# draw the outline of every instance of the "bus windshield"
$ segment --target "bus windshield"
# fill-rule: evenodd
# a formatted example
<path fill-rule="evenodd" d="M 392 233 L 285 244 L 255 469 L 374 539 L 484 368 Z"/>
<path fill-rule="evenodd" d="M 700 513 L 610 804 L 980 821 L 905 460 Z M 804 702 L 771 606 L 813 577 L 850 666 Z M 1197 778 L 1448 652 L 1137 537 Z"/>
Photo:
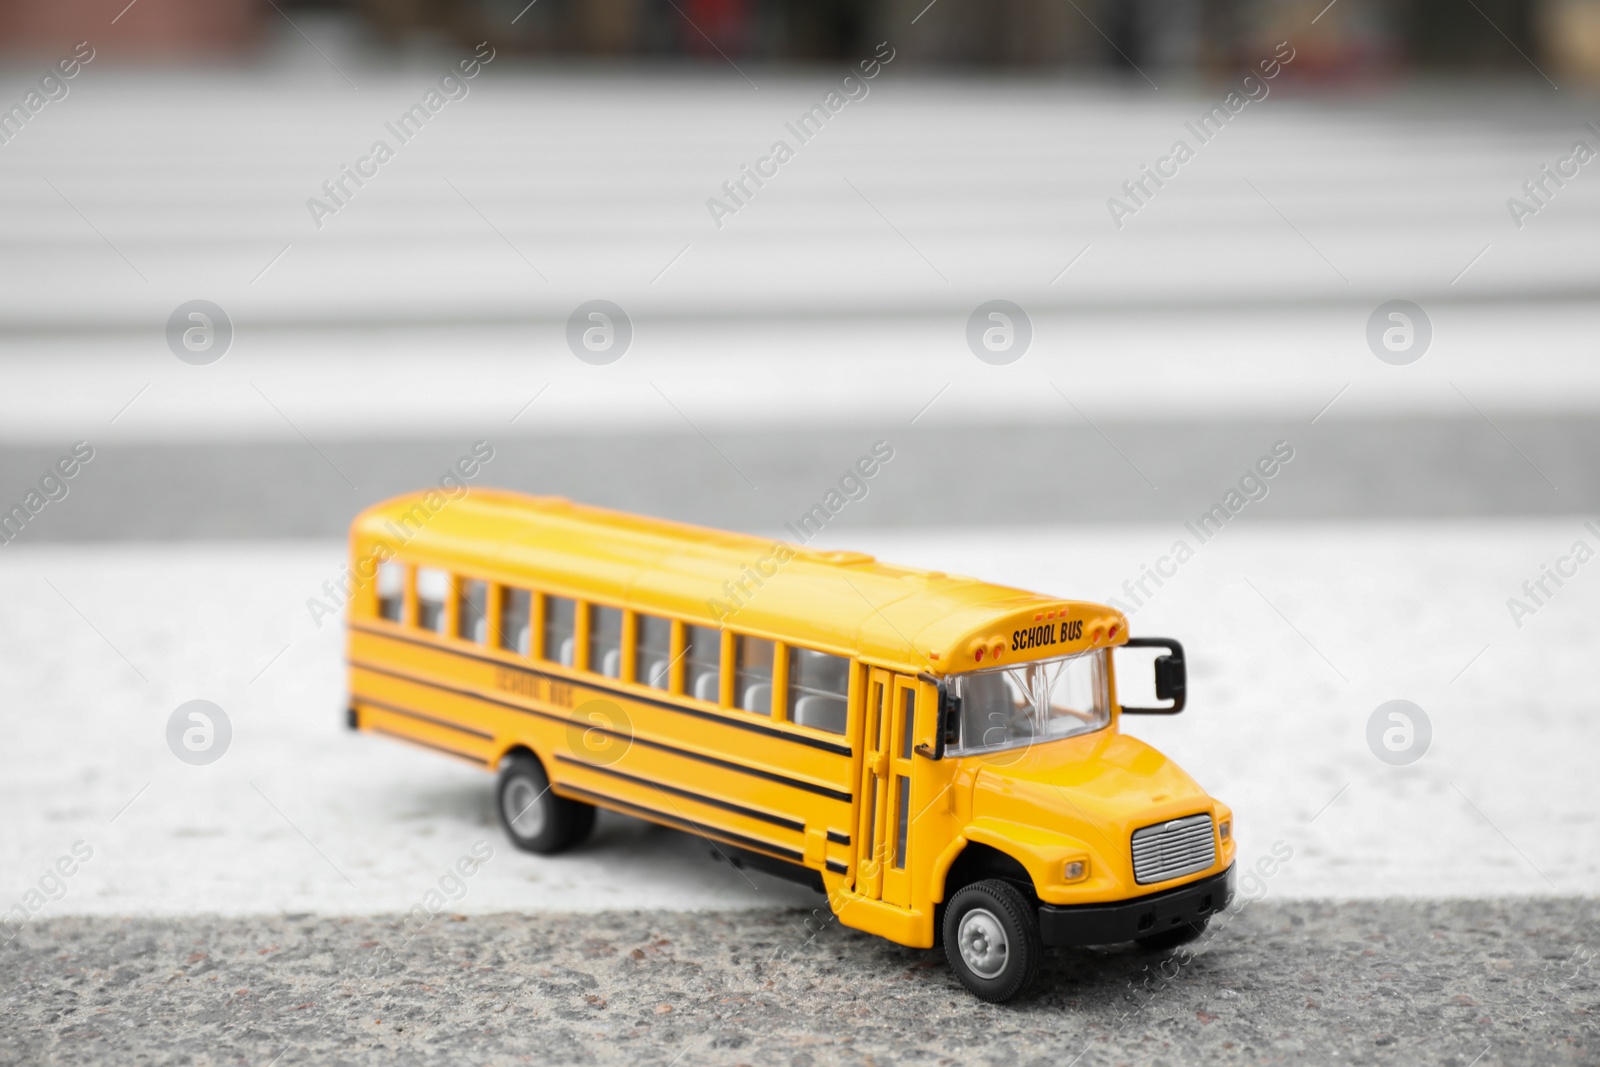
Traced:
<path fill-rule="evenodd" d="M 1104 650 L 1097 650 L 1076 655 L 954 675 L 949 679 L 950 693 L 957 701 L 949 746 L 952 755 L 987 753 L 1092 732 L 1109 724 L 1109 713 Z"/>

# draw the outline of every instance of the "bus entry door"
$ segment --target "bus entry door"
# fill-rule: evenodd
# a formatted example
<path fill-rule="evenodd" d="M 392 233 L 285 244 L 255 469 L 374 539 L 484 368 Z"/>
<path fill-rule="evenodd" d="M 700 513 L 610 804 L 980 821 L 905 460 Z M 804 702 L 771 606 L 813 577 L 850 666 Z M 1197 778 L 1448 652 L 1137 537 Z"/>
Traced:
<path fill-rule="evenodd" d="M 910 907 L 909 860 L 912 788 L 913 746 L 918 680 L 877 669 L 870 670 L 865 727 L 861 814 L 858 832 L 862 846 L 858 853 L 857 890 L 862 896 L 902 907 Z"/>

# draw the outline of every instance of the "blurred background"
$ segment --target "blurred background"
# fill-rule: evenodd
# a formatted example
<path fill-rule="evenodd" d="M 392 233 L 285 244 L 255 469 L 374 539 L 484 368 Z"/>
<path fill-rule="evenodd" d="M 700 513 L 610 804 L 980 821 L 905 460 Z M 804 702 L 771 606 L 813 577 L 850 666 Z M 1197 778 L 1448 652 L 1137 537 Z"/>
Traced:
<path fill-rule="evenodd" d="M 1272 890 L 1301 896 L 1595 893 L 1600 886 L 1592 664 L 1600 575 L 1572 559 L 1600 512 L 1600 176 L 1600 0 L 1169 0 L 788 2 L 651 0 L 299 3 L 282 0 L 0 1 L 0 515 L 15 515 L 0 551 L 0 802 L 14 831 L 0 843 L 0 893 L 8 903 L 75 837 L 103 849 L 55 911 L 402 910 L 477 836 L 498 841 L 485 775 L 342 729 L 341 633 L 310 607 L 338 575 L 349 518 L 381 497 L 432 483 L 478 440 L 495 448 L 483 482 L 779 537 L 881 439 L 895 456 L 817 541 L 1130 609 L 1135 631 L 1181 637 L 1192 661 L 1191 711 L 1171 722 L 1129 722 L 1235 807 L 1245 856 L 1288 840 L 1297 853 Z M 498 860 L 462 909 L 770 904 L 689 842 L 618 819 L 578 858 Z M 233 717 L 232 749 L 206 768 L 175 760 L 163 737 L 174 707 L 202 697 Z M 1427 710 L 1432 739 L 1404 766 L 1369 747 L 1374 709 L 1401 697 Z M 568 341 L 571 316 L 594 299 L 616 304 L 632 330 L 620 359 L 597 363 Z M 1203 545 L 1189 528 L 1282 444 L 1294 458 Z M 969 338 L 990 300 L 1015 304 L 1028 336 L 997 360 Z M 1392 300 L 1414 307 L 1403 351 L 1380 344 Z M 1163 584 L 1144 576 L 1183 539 L 1199 551 Z M 180 342 L 196 300 L 213 309 L 201 353 Z M 60 491 L 42 482 L 80 442 L 93 452 Z M 618 874 L 641 847 L 654 856 L 650 885 Z"/>
<path fill-rule="evenodd" d="M 401 50 L 447 41 L 466 44 L 493 37 L 497 47 L 526 56 L 644 61 L 705 60 L 723 56 L 760 63 L 848 60 L 914 19 L 920 30 L 902 46 L 907 60 L 941 68 L 1048 70 L 1093 73 L 1138 67 L 1215 76 L 1253 62 L 1257 52 L 1293 33 L 1305 55 L 1296 73 L 1302 78 L 1335 82 L 1424 70 L 1482 72 L 1521 70 L 1517 50 L 1546 62 L 1568 79 L 1592 81 L 1600 75 L 1600 6 L 1589 0 L 1432 0 L 1305 2 L 1298 0 L 1092 0 L 1058 5 L 1030 0 L 955 3 L 950 0 L 870 0 L 861 3 L 740 0 L 523 0 L 433 0 L 214 0 L 137 0 L 137 13 L 112 0 L 75 0 L 46 6 L 11 0 L 0 8 L 2 38 L 14 51 L 46 50 L 99 32 L 114 15 L 121 29 L 107 47 L 122 56 L 148 60 L 257 54 L 281 32 L 280 16 L 375 49 Z"/>

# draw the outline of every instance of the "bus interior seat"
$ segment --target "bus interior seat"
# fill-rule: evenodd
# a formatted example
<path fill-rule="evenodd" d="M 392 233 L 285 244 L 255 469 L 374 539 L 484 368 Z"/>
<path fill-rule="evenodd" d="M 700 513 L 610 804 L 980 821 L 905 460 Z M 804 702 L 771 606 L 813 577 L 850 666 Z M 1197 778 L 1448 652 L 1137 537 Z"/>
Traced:
<path fill-rule="evenodd" d="M 602 657 L 601 672 L 604 676 L 611 678 L 620 678 L 621 649 L 614 648 L 606 651 Z"/>
<path fill-rule="evenodd" d="M 574 649 L 575 643 L 574 638 L 569 636 L 562 639 L 559 648 L 558 662 L 563 666 L 570 667 L 574 665 Z"/>
<path fill-rule="evenodd" d="M 697 699 L 717 704 L 720 698 L 718 676 L 714 673 L 708 672 L 699 676 L 695 679 L 693 696 Z"/>
<path fill-rule="evenodd" d="M 772 703 L 772 687 L 770 683 L 762 682 L 757 682 L 746 685 L 739 705 L 741 709 L 760 714 L 770 715 Z"/>
<path fill-rule="evenodd" d="M 844 701 L 836 697 L 814 694 L 806 694 L 799 697 L 795 702 L 791 717 L 795 724 L 839 734 L 846 733 L 847 706 Z"/>
<path fill-rule="evenodd" d="M 643 672 L 649 686 L 653 688 L 665 690 L 669 687 L 669 673 L 670 665 L 664 656 L 657 661 L 653 663 Z"/>

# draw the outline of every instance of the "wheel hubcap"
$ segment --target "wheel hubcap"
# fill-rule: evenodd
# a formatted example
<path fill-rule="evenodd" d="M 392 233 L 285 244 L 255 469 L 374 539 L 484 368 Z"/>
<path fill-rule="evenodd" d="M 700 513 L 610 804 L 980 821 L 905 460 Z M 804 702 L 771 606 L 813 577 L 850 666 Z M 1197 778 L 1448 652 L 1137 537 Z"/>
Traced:
<path fill-rule="evenodd" d="M 959 950 L 964 963 L 981 978 L 991 979 L 1002 973 L 1008 958 L 1008 945 L 1004 927 L 993 913 L 984 908 L 974 908 L 961 919 L 957 938 Z"/>
<path fill-rule="evenodd" d="M 509 782 L 502 795 L 503 814 L 508 824 L 517 835 L 523 838 L 536 837 L 544 828 L 545 818 L 542 794 L 527 779 L 519 777 Z"/>

